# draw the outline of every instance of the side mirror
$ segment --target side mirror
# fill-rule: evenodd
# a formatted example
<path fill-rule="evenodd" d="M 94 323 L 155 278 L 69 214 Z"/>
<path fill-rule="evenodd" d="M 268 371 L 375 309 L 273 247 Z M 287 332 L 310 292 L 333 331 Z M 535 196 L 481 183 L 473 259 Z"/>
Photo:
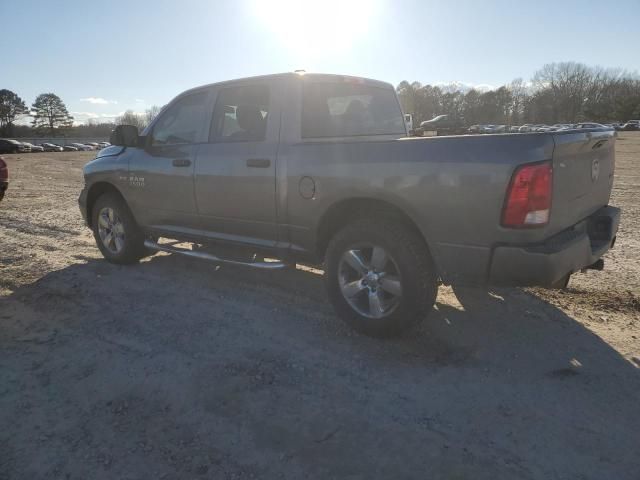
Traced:
<path fill-rule="evenodd" d="M 137 147 L 139 142 L 138 138 L 139 136 L 137 127 L 132 125 L 117 125 L 111 133 L 110 138 L 110 143 L 113 145 L 128 147 Z"/>

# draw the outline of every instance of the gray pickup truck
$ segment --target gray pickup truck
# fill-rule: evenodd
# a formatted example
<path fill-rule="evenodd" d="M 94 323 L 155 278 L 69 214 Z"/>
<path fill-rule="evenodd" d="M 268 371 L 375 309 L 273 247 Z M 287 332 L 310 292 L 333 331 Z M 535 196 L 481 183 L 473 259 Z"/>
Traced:
<path fill-rule="evenodd" d="M 110 145 L 84 167 L 85 185 L 79 199 L 80 209 L 105 259 L 115 263 L 132 263 L 159 250 L 210 260 L 273 269 L 296 263 L 323 264 L 328 295 L 339 316 L 359 331 L 376 337 L 398 334 L 423 319 L 432 310 L 439 283 L 458 285 L 564 286 L 572 273 L 588 268 L 602 269 L 602 256 L 615 243 L 620 211 L 608 205 L 613 182 L 615 133 L 608 128 L 544 133 L 420 138 L 408 137 L 400 105 L 391 84 L 346 76 L 291 73 L 234 80 L 191 89 L 177 96 L 141 134 L 133 126 L 119 126 L 113 132 Z M 265 257 L 252 259 L 221 255 L 229 246 Z"/>

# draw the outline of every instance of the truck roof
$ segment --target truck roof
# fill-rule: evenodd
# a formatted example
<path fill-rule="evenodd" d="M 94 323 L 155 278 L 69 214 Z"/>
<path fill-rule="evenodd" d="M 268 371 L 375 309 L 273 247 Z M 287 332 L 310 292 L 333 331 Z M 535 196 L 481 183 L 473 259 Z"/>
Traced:
<path fill-rule="evenodd" d="M 204 88 L 247 81 L 262 80 L 268 80 L 280 78 L 308 78 L 317 81 L 349 82 L 360 83 L 382 87 L 388 87 L 394 89 L 393 85 L 389 83 L 373 79 L 346 75 L 318 73 L 310 73 L 299 71 L 295 72 L 288 72 L 255 76 L 239 78 L 210 83 L 191 88 L 183 92 L 178 96 Z"/>

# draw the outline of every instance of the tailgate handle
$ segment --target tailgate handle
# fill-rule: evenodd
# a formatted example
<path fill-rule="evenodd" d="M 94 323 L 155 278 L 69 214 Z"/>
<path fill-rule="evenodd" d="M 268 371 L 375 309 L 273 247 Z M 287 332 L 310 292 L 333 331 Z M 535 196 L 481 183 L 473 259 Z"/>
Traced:
<path fill-rule="evenodd" d="M 254 158 L 250 159 L 247 159 L 246 163 L 247 167 L 258 168 L 268 168 L 271 164 L 271 163 L 270 159 L 264 158 Z"/>
<path fill-rule="evenodd" d="M 602 139 L 598 141 L 592 146 L 592 149 L 596 149 L 601 147 L 609 140 L 607 139 Z"/>
<path fill-rule="evenodd" d="M 174 167 L 187 167 L 191 165 L 191 160 L 189 159 L 174 159 L 172 163 Z"/>

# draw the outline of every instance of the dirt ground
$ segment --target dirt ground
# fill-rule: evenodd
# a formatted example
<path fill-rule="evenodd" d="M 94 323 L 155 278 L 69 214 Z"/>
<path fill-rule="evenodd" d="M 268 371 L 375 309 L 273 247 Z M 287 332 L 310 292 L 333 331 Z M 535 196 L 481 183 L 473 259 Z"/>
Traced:
<path fill-rule="evenodd" d="M 617 171 L 612 203 L 625 209 L 617 244 L 607 256 L 605 271 L 575 275 L 568 291 L 505 289 L 489 292 L 440 290 L 436 310 L 417 332 L 395 341 L 379 341 L 354 334 L 335 316 L 327 303 L 320 275 L 311 271 L 261 272 L 208 264 L 162 254 L 131 267 L 114 266 L 103 261 L 80 217 L 76 201 L 82 183 L 81 168 L 93 153 L 7 155 L 12 184 L 0 208 L 0 479 L 272 479 L 560 479 L 639 479 L 640 467 L 640 134 L 622 133 L 617 141 Z"/>

